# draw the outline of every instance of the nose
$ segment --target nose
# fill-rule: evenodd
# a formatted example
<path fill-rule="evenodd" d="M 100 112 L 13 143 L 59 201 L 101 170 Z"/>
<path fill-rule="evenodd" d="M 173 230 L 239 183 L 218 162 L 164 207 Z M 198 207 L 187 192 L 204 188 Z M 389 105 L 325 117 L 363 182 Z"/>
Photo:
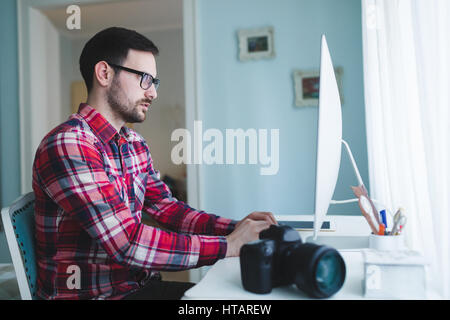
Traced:
<path fill-rule="evenodd" d="M 156 85 L 152 84 L 149 89 L 146 90 L 145 93 L 146 98 L 153 100 L 157 98 L 157 92 L 155 88 L 155 86 Z"/>

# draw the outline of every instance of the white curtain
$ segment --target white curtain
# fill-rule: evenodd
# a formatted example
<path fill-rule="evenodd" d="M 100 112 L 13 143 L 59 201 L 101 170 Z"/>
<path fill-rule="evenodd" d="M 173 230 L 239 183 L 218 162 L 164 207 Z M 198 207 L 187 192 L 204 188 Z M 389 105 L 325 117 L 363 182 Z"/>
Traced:
<path fill-rule="evenodd" d="M 429 261 L 429 287 L 446 299 L 450 299 L 450 221 L 449 217 L 450 177 L 449 163 L 450 135 L 450 0 L 362 0 L 362 12 L 365 102 L 371 196 L 383 203 L 393 210 L 403 206 L 408 219 L 404 232 L 408 246 L 412 249 L 421 251 Z"/>

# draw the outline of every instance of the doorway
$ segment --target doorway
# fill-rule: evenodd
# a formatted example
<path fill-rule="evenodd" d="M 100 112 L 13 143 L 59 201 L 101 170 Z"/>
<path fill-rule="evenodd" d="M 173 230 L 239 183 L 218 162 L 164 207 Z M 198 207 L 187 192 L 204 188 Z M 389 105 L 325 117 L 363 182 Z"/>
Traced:
<path fill-rule="evenodd" d="M 171 188 L 177 198 L 181 200 L 187 200 L 186 183 L 186 165 L 175 165 L 171 160 L 171 134 L 175 129 L 185 127 L 185 109 L 183 19 L 183 0 L 136 0 L 82 1 L 40 0 L 25 0 L 18 3 L 19 37 L 21 140 L 21 193 L 31 192 L 32 172 L 32 164 L 35 152 L 42 138 L 53 128 L 64 121 L 77 110 L 79 103 L 84 102 L 86 91 L 77 62 L 86 41 L 99 31 L 110 26 L 119 26 L 135 30 L 150 38 L 158 47 L 161 53 L 156 58 L 161 85 L 158 91 L 158 98 L 152 105 L 152 109 L 144 123 L 134 124 L 133 129 L 143 136 L 149 145 L 155 168 L 160 171 L 161 177 Z M 67 20 L 71 14 L 67 9 L 74 4 L 80 8 L 80 29 L 68 29 Z M 188 272 L 169 273 L 164 279 L 189 281 Z"/>

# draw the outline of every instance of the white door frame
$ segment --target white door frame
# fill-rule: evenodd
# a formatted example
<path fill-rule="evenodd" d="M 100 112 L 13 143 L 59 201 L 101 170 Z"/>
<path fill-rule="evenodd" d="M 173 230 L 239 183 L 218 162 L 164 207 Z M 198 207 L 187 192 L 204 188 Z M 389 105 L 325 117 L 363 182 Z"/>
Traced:
<path fill-rule="evenodd" d="M 194 120 L 202 120 L 201 109 L 201 84 L 199 77 L 201 72 L 200 45 L 198 10 L 198 0 L 183 0 L 183 28 L 184 50 L 185 97 L 185 101 L 186 129 L 193 134 L 194 130 Z M 203 209 L 202 192 L 202 171 L 200 165 L 196 164 L 186 164 L 187 172 L 187 195 L 189 205 L 195 208 Z M 199 282 L 204 275 L 207 267 L 190 270 L 190 282 Z M 202 156 L 202 148 L 193 148 L 194 152 L 200 152 L 195 156 L 194 154 L 194 159 Z"/>
<path fill-rule="evenodd" d="M 201 104 L 200 84 L 199 77 L 200 72 L 199 41 L 199 25 L 197 17 L 198 5 L 198 0 L 183 0 L 183 28 L 184 50 L 184 63 L 185 85 L 185 121 L 186 129 L 193 134 L 194 130 L 194 121 L 202 119 L 200 106 Z M 187 188 L 189 205 L 195 208 L 202 208 L 201 189 L 201 172 L 199 164 L 191 164 L 187 166 Z M 193 148 L 198 151 L 202 152 L 201 148 Z M 196 156 L 202 156 L 201 154 Z"/>

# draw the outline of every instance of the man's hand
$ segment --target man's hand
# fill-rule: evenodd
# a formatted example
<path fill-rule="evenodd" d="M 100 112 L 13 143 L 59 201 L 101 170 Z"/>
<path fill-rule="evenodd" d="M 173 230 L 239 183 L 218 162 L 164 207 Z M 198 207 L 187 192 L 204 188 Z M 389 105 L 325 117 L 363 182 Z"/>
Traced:
<path fill-rule="evenodd" d="M 236 229 L 238 228 L 241 223 L 247 219 L 249 219 L 257 221 L 262 220 L 266 221 L 271 224 L 278 224 L 274 216 L 271 212 L 263 212 L 255 211 L 250 214 L 236 224 Z"/>
<path fill-rule="evenodd" d="M 236 224 L 236 227 L 234 231 L 226 237 L 228 242 L 226 257 L 230 257 L 239 256 L 240 250 L 243 245 L 249 242 L 259 239 L 259 233 L 264 230 L 270 227 L 271 224 L 277 224 L 277 223 L 272 213 L 268 212 L 253 212 Z"/>

